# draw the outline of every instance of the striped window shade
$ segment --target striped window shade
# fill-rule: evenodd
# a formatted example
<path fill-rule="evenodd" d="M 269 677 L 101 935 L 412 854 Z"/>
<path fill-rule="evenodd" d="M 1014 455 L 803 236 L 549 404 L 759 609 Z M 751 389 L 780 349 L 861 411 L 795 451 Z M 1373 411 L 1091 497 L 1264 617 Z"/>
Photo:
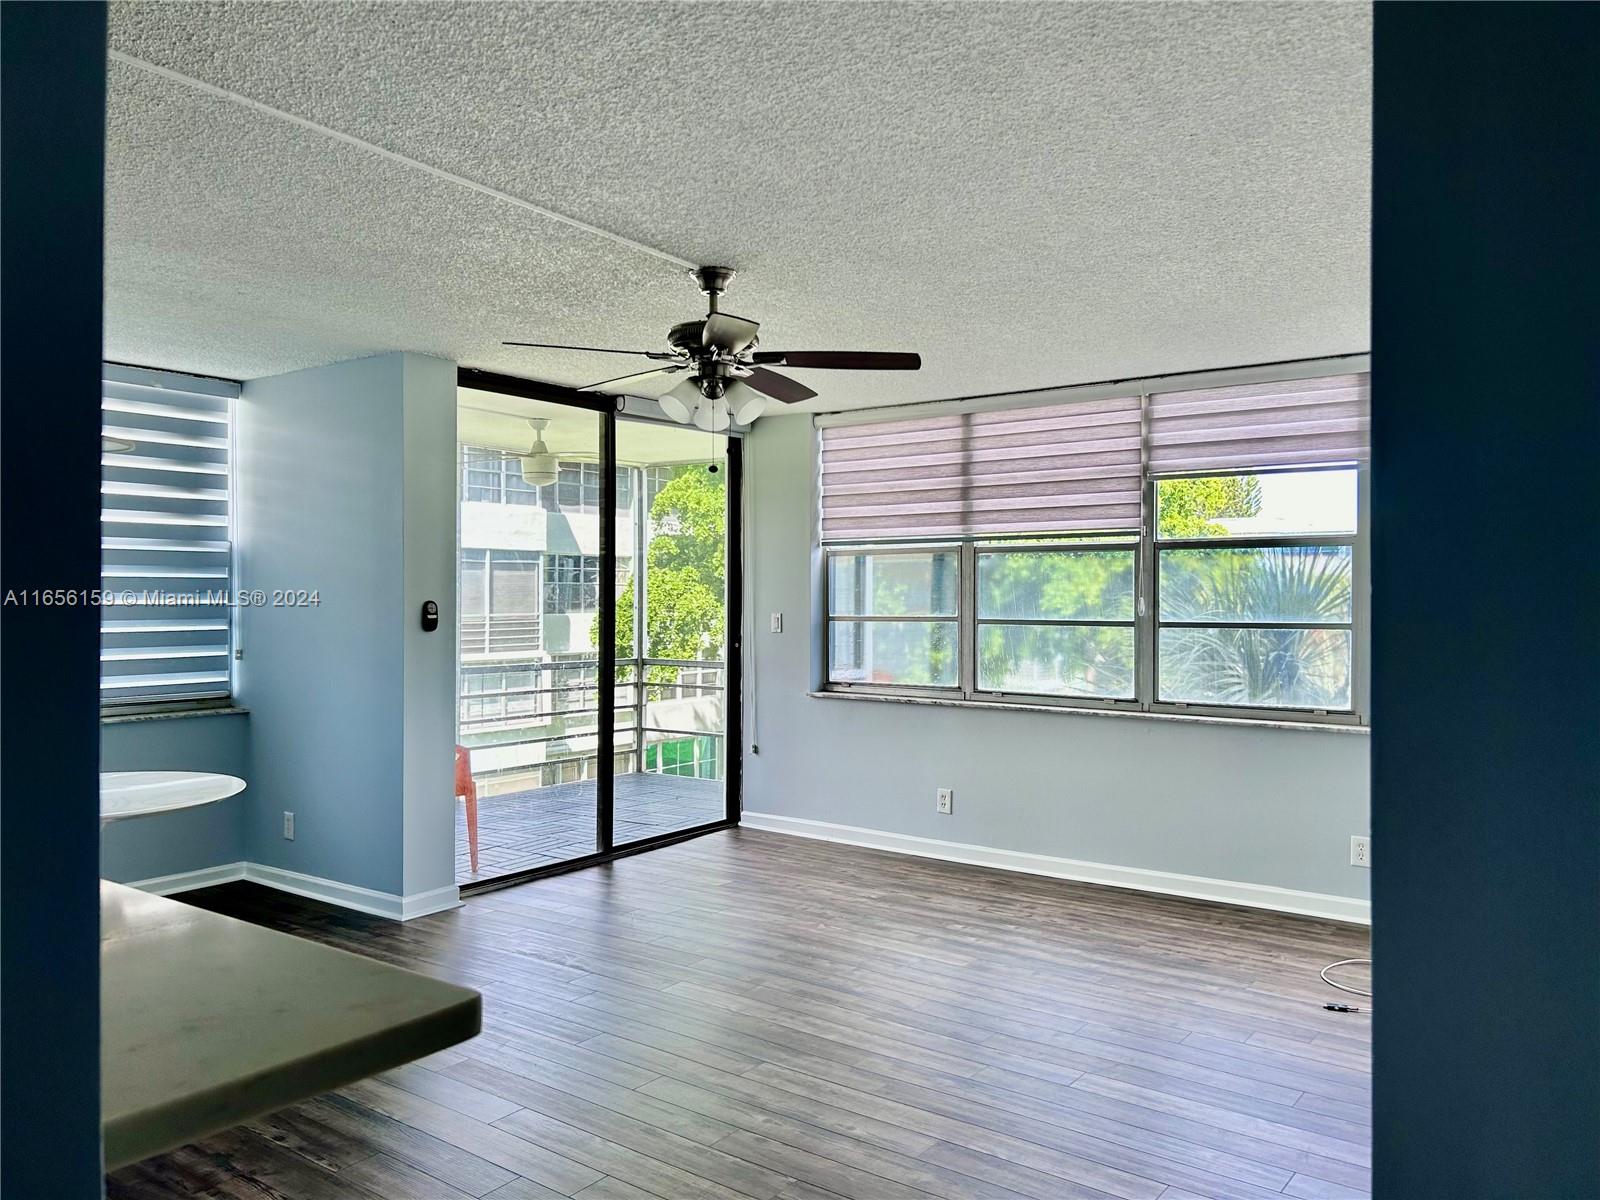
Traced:
<path fill-rule="evenodd" d="M 132 446 L 109 446 L 102 449 L 102 584 L 101 695 L 103 705 L 227 696 L 230 690 L 232 561 L 230 519 L 231 407 L 241 388 L 230 382 L 106 364 L 102 370 L 103 436 Z"/>
<path fill-rule="evenodd" d="M 1149 398 L 1149 465 L 1151 473 L 1170 476 L 1206 472 L 1363 463 L 1369 458 L 1369 375 L 1355 374 L 1283 382 L 1152 394 Z"/>
<path fill-rule="evenodd" d="M 1137 530 L 1141 511 L 1141 416 L 1139 396 L 937 416 L 919 420 L 825 426 L 821 431 L 821 537 L 828 542 Z"/>

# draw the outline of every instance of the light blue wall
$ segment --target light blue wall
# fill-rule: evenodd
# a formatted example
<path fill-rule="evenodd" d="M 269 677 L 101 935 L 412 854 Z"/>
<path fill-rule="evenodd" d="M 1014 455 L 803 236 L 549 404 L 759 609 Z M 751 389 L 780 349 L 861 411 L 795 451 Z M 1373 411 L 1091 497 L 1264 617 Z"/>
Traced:
<path fill-rule="evenodd" d="M 1368 832 L 1368 740 L 1366 735 L 1052 713 L 1002 712 L 810 697 L 814 613 L 811 529 L 814 433 L 808 416 L 763 417 L 747 440 L 747 595 L 752 614 L 753 705 L 747 713 L 747 737 L 761 753 L 745 756 L 744 809 L 1022 852 L 1358 898 L 1367 895 L 1368 871 L 1349 866 L 1349 836 Z M 935 788 L 955 788 L 955 813 L 935 813 Z M 768 633 L 768 614 L 785 612 L 784 633 Z"/>
<path fill-rule="evenodd" d="M 451 879 L 454 798 L 450 786 L 452 736 L 440 725 L 453 697 L 454 366 L 397 353 L 245 383 L 238 420 L 238 524 L 242 579 L 251 589 L 315 589 L 318 607 L 248 607 L 241 618 L 236 695 L 250 711 L 250 798 L 242 839 L 248 860 L 390 894 L 406 894 L 407 885 L 441 887 Z M 424 593 L 442 603 L 439 632 L 421 635 L 414 610 Z M 296 840 L 281 837 L 283 811 L 296 813 Z"/>
<path fill-rule="evenodd" d="M 132 882 L 237 862 L 243 860 L 245 813 L 252 797 L 248 787 L 245 793 L 201 808 L 111 823 L 101 831 L 101 875 L 120 882 Z M 215 714 L 101 724 L 101 770 L 178 770 L 209 771 L 249 778 L 248 753 L 249 717 L 242 714 Z"/>

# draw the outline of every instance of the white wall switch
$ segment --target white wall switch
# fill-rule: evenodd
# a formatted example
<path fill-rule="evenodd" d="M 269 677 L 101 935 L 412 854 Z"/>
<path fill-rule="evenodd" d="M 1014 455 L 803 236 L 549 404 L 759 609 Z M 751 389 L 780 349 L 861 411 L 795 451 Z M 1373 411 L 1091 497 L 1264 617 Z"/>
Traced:
<path fill-rule="evenodd" d="M 938 813 L 947 815 L 953 813 L 953 788 L 938 788 L 936 804 Z"/>
<path fill-rule="evenodd" d="M 286 810 L 283 813 L 283 818 L 282 837 L 286 840 L 294 840 L 295 836 L 294 819 L 294 812 Z"/>
<path fill-rule="evenodd" d="M 1371 854 L 1370 837 L 1364 836 L 1352 836 L 1350 840 L 1350 862 L 1352 866 L 1371 868 Z"/>
<path fill-rule="evenodd" d="M 780 612 L 773 612 L 770 617 L 770 632 L 775 633 L 781 633 L 783 625 L 783 614 Z"/>

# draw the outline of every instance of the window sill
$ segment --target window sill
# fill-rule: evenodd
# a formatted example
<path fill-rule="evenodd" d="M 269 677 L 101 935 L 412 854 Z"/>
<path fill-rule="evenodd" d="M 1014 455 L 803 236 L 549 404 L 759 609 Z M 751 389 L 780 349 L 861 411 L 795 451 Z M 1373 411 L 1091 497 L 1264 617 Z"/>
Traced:
<path fill-rule="evenodd" d="M 934 706 L 961 709 L 978 709 L 990 711 L 1039 713 L 1079 717 L 1139 720 L 1345 734 L 1366 735 L 1371 731 L 1369 725 L 1278 719 L 1270 717 L 1241 717 L 1142 711 L 1015 702 L 936 698 L 928 696 L 894 695 L 878 692 L 822 690 L 807 692 L 810 698 Z"/>
<path fill-rule="evenodd" d="M 192 707 L 140 712 L 125 712 L 101 715 L 100 720 L 101 725 L 109 725 L 164 720 L 222 716 L 247 715 L 249 710 L 235 705 L 207 707 Z"/>

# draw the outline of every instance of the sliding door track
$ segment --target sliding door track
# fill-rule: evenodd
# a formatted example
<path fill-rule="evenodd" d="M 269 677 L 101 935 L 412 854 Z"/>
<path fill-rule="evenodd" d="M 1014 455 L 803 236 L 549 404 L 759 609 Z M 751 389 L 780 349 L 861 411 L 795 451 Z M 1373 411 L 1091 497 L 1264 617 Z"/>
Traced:
<path fill-rule="evenodd" d="M 460 885 L 458 894 L 465 898 L 570 872 L 606 864 L 628 856 L 657 849 L 714 832 L 737 827 L 737 819 L 723 819 L 622 845 L 610 850 L 489 879 Z"/>

